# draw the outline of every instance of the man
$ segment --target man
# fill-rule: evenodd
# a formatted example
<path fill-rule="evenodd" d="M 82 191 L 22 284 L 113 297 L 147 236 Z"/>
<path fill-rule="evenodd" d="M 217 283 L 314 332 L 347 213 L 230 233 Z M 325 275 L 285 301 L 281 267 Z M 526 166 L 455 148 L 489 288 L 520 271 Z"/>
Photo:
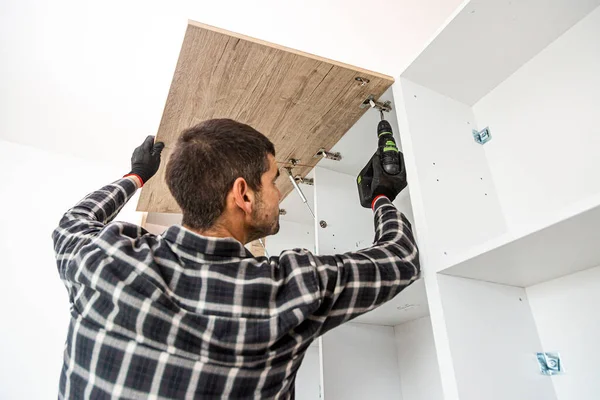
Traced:
<path fill-rule="evenodd" d="M 66 213 L 53 235 L 59 273 L 67 288 L 71 304 L 71 317 L 59 389 L 59 398 L 242 398 L 293 398 L 296 373 L 311 342 L 329 330 L 388 301 L 419 276 L 418 256 L 410 225 L 385 196 L 376 197 L 372 206 L 375 218 L 375 242 L 372 248 L 336 256 L 317 256 L 300 249 L 284 251 L 279 257 L 253 257 L 243 244 L 277 232 L 280 195 L 275 183 L 279 174 L 272 142 L 249 126 L 230 120 L 209 120 L 182 133 L 167 166 L 166 182 L 183 212 L 183 226 L 173 226 L 157 237 L 130 223 L 110 223 L 133 194 L 158 171 L 163 144 L 150 137 L 133 153 L 131 174 L 91 194 Z M 398 194 L 386 191 L 391 198 Z"/>

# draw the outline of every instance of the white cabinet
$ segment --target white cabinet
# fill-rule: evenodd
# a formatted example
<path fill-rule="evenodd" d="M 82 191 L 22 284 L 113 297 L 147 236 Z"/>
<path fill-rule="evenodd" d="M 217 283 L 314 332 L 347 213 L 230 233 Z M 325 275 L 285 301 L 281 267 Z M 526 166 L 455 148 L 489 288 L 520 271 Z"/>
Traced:
<path fill-rule="evenodd" d="M 442 393 L 424 280 L 418 280 L 388 303 L 325 334 L 320 341 L 321 351 L 322 397 L 328 400 L 375 399 L 442 400 Z M 330 151 L 342 153 L 341 161 L 322 159 L 308 177 L 314 179 L 314 185 L 299 184 L 315 215 L 315 219 L 296 193 L 291 193 L 280 205 L 287 212 L 281 219 L 281 231 L 276 235 L 266 239 L 268 253 L 275 255 L 285 248 L 303 247 L 320 254 L 340 254 L 372 246 L 374 236 L 374 223 L 373 212 L 360 206 L 356 181 L 357 175 L 374 153 L 377 146 L 377 127 L 380 117 L 377 111 L 368 111 Z M 412 222 L 413 216 L 409 191 L 405 190 L 397 198 L 394 203 Z M 399 145 L 398 128 L 396 114 L 393 110 L 385 116 L 392 125 Z M 308 393 L 314 384 L 298 381 L 297 393 Z M 393 101 L 392 91 L 388 90 L 381 99 Z M 316 241 L 312 247 L 305 240 L 312 235 Z M 304 375 L 312 367 L 302 365 Z"/>
<path fill-rule="evenodd" d="M 597 311 L 600 289 L 600 124 L 596 121 L 600 103 L 600 0 L 542 1 L 474 0 L 463 3 L 453 16 L 400 76 L 382 100 L 392 100 L 395 109 L 387 116 L 399 138 L 406 162 L 409 186 L 394 203 L 412 220 L 420 247 L 423 278 L 385 305 L 325 335 L 322 341 L 324 398 L 370 398 L 472 400 L 528 399 L 593 400 L 600 398 L 597 367 L 600 318 Z M 372 214 L 359 206 L 354 179 L 375 150 L 378 113 L 368 111 L 331 151 L 341 151 L 343 161 L 322 160 L 313 171 L 314 179 L 315 249 L 322 254 L 350 251 L 368 246 L 373 235 Z M 564 375 L 542 376 L 536 356 L 538 352 L 559 352 Z M 483 145 L 474 141 L 473 132 L 488 128 L 492 139 Z M 327 222 L 326 229 L 319 225 L 320 219 Z M 392 383 L 392 368 L 398 380 Z"/>
<path fill-rule="evenodd" d="M 600 128 L 595 119 L 600 106 L 600 1 L 526 1 L 475 0 L 466 3 L 402 74 L 394 89 L 402 142 L 409 172 L 409 186 L 418 238 L 423 252 L 423 267 L 445 399 L 526 399 L 590 400 L 600 398 L 600 386 L 592 376 L 594 368 L 590 359 L 600 354 L 594 338 L 600 334 L 600 319 L 595 309 L 600 280 L 596 267 L 600 265 Z M 540 375 L 535 352 L 559 352 L 566 374 L 553 377 Z M 482 145 L 475 142 L 471 132 L 489 128 L 492 140 Z"/>

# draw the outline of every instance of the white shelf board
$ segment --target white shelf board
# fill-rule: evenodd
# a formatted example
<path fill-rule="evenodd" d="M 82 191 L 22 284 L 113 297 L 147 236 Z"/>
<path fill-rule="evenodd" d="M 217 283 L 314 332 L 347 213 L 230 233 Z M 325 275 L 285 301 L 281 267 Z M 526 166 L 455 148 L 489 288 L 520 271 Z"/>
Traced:
<path fill-rule="evenodd" d="M 526 287 L 600 265 L 600 194 L 590 197 L 565 209 L 553 219 L 537 227 L 525 227 L 511 234 L 506 234 L 473 249 L 467 253 L 455 258 L 449 258 L 446 268 L 439 271 L 440 273 L 521 287 Z"/>
<path fill-rule="evenodd" d="M 423 279 L 419 279 L 401 292 L 393 299 L 377 308 L 356 318 L 353 322 L 379 325 L 394 326 L 424 317 L 429 315 L 429 311 L 425 287 Z M 408 304 L 413 306 L 404 309 Z"/>
<path fill-rule="evenodd" d="M 599 5 L 600 0 L 555 0 L 551 2 L 544 0 L 515 1 L 511 0 L 474 0 L 463 3 L 462 7 L 401 76 L 471 106 Z"/>

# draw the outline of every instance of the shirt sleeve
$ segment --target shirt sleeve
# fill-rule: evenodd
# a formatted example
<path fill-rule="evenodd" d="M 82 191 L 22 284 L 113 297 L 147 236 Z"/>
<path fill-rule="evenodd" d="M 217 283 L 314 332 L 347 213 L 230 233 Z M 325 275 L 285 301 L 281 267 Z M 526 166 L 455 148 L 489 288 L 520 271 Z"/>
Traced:
<path fill-rule="evenodd" d="M 69 263 L 77 256 L 81 248 L 96 238 L 107 224 L 112 221 L 127 202 L 137 190 L 137 186 L 130 178 L 123 178 L 90 194 L 65 213 L 52 235 L 57 263 L 61 279 L 66 282 Z"/>
<path fill-rule="evenodd" d="M 371 310 L 390 300 L 408 286 L 418 279 L 420 272 L 418 249 L 413 236 L 411 225 L 404 215 L 399 212 L 388 198 L 379 198 L 374 207 L 375 238 L 373 247 L 355 252 L 331 256 L 312 256 L 311 263 L 314 267 L 319 295 L 320 305 L 311 318 L 321 323 L 320 334 Z"/>

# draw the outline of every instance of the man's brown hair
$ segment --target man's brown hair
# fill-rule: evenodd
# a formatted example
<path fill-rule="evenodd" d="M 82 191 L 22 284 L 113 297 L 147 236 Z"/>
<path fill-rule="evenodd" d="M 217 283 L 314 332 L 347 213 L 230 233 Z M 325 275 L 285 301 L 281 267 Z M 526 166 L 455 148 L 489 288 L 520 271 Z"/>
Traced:
<path fill-rule="evenodd" d="M 204 230 L 212 227 L 224 210 L 227 193 L 230 191 L 235 180 L 240 177 L 244 178 L 251 189 L 260 192 L 262 175 L 269 170 L 268 154 L 275 156 L 274 146 L 268 138 L 250 126 L 230 119 L 212 119 L 201 123 L 184 131 L 181 135 L 167 165 L 166 174 L 167 185 L 183 212 L 183 224 L 193 229 Z"/>

